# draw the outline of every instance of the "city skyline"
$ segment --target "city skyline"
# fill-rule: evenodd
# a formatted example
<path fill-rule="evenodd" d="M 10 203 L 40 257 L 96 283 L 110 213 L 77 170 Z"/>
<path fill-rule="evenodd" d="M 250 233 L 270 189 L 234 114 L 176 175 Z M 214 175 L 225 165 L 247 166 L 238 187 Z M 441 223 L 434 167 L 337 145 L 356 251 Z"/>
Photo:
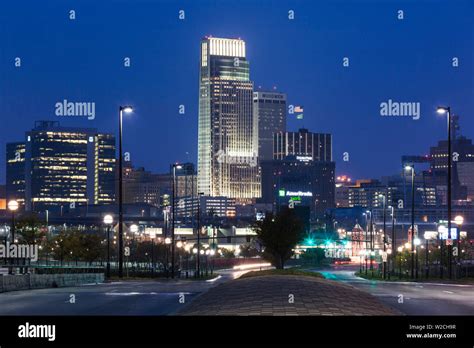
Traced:
<path fill-rule="evenodd" d="M 274 332 L 259 334 L 254 343 L 278 342 L 292 346 L 299 342 L 348 344 L 434 343 L 455 346 L 473 341 L 468 328 L 474 312 L 474 0 L 69 0 L 21 0 L 0 2 L 0 294 L 1 342 L 23 346 L 50 343 L 100 344 L 129 343 L 135 347 L 143 341 L 220 345 L 226 342 L 247 343 L 257 324 L 277 320 Z M 303 322 L 319 328 L 323 335 L 301 331 Z M 221 318 L 238 331 L 220 330 Z"/>
<path fill-rule="evenodd" d="M 377 6 L 342 4 L 342 8 L 355 14 L 347 16 L 337 12 L 335 5 L 302 3 L 294 8 L 295 20 L 289 23 L 285 3 L 272 7 L 265 3 L 260 7 L 246 2 L 233 13 L 222 12 L 222 3 L 205 14 L 197 5 L 185 5 L 186 20 L 165 21 L 176 36 L 162 34 L 154 37 L 148 50 L 140 47 L 126 31 L 132 26 L 151 38 L 156 21 L 142 13 L 145 3 L 132 10 L 126 23 L 101 30 L 97 35 L 110 37 L 104 48 L 113 48 L 108 55 L 98 46 L 89 47 L 86 39 L 78 40 L 72 47 L 65 36 L 55 34 L 55 42 L 47 38 L 48 29 L 32 31 L 39 20 L 33 15 L 25 13 L 32 25 L 18 32 L 12 32 L 8 16 L 2 17 L 7 24 L 0 31 L 6 37 L 5 46 L 0 58 L 4 80 L 9 88 L 2 92 L 2 105 L 5 115 L 0 145 L 17 140 L 39 119 L 59 120 L 65 126 L 91 127 L 116 134 L 115 110 L 119 102 L 128 102 L 135 106 L 136 113 L 124 120 L 124 148 L 131 153 L 131 162 L 156 172 L 166 172 L 170 162 L 197 162 L 197 131 L 198 99 L 195 93 L 198 83 L 199 41 L 206 34 L 223 37 L 242 37 L 247 43 L 255 90 L 274 90 L 287 94 L 287 105 L 305 105 L 304 120 L 296 120 L 289 115 L 288 130 L 294 131 L 302 127 L 318 133 L 332 133 L 334 140 L 334 158 L 338 174 L 348 174 L 352 177 L 380 177 L 400 170 L 400 157 L 405 154 L 427 153 L 431 145 L 445 137 L 445 121 L 433 112 L 438 104 L 452 105 L 455 113 L 461 115 L 461 126 L 466 136 L 473 137 L 467 130 L 473 129 L 473 121 L 468 112 L 472 107 L 472 53 L 466 48 L 472 46 L 472 35 L 452 35 L 456 32 L 468 32 L 472 22 L 466 14 L 473 6 L 468 2 L 460 2 L 452 7 L 443 2 L 427 7 L 417 4 L 405 5 L 406 19 L 397 22 L 395 7 L 386 4 Z M 64 99 L 97 103 L 96 118 L 92 120 L 54 116 L 54 105 Z M 389 100 L 421 103 L 421 118 L 417 121 L 408 118 L 379 116 L 379 104 Z M 81 34 L 86 29 L 83 22 L 94 24 L 97 18 L 79 16 L 88 5 L 87 1 L 77 8 L 77 18 L 73 25 L 66 18 L 54 28 L 78 39 L 74 26 L 81 26 Z M 374 24 L 395 44 L 388 48 L 370 31 Z M 441 14 L 456 19 L 456 28 L 445 27 L 435 19 Z M 264 39 L 283 24 L 286 29 L 279 40 L 268 43 Z M 43 46 L 20 47 L 27 35 L 34 35 Z M 299 34 L 309 30 L 320 45 L 309 45 Z M 5 182 L 5 151 L 0 154 L 0 184 Z M 18 15 L 16 6 L 4 4 L 2 14 Z M 115 45 L 119 36 L 131 39 L 128 46 Z M 39 7 L 37 12 L 46 15 L 62 15 L 57 7 L 49 14 Z M 377 157 L 379 166 L 368 170 L 371 157 Z M 438 49 L 438 43 L 447 41 L 448 36 L 449 42 L 446 52 Z M 459 67 L 453 68 L 450 61 L 455 54 L 459 59 Z M 129 70 L 123 66 L 123 57 L 132 58 Z M 22 67 L 14 67 L 14 57 L 22 57 Z M 255 30 L 259 20 L 269 24 L 262 30 Z M 170 129 L 181 129 L 183 134 L 176 139 Z M 160 151 L 170 143 L 175 144 L 175 151 Z M 177 10 L 175 6 L 165 3 L 164 12 Z M 347 150 L 351 156 L 349 162 L 343 162 L 342 155 Z M 118 14 L 126 10 L 117 5 L 111 12 Z M 164 87 L 176 89 L 177 93 L 165 94 Z M 343 67 L 343 59 L 346 55 L 350 60 L 349 67 Z M 101 78 L 91 85 L 90 80 L 95 73 Z M 248 19 L 245 26 L 236 19 L 243 16 Z M 190 30 L 195 24 L 203 28 L 198 32 Z M 61 56 L 55 48 L 59 43 L 63 46 Z M 185 114 L 178 113 L 180 105 L 185 106 Z M 362 33 L 370 44 L 359 40 Z M 179 69 L 169 68 L 175 60 Z M 96 60 L 93 52 L 100 53 L 100 60 Z M 219 12 L 219 19 L 212 16 L 213 11 Z M 163 55 L 163 47 L 169 47 L 167 54 Z M 138 23 L 138 13 L 145 18 Z M 98 14 L 106 10 L 98 6 Z M 406 52 L 418 52 L 412 57 Z"/>

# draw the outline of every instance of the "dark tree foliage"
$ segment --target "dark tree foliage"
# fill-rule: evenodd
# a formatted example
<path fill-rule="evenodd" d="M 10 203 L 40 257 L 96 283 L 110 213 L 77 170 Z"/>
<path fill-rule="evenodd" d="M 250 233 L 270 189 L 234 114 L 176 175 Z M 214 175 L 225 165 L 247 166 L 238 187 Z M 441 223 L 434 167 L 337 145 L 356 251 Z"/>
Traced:
<path fill-rule="evenodd" d="M 283 269 L 285 263 L 293 254 L 293 249 L 297 243 L 301 241 L 304 235 L 304 227 L 302 222 L 296 215 L 292 209 L 285 208 L 275 215 L 271 213 L 267 213 L 265 217 L 262 221 L 258 221 L 255 226 L 255 230 L 259 241 L 264 247 L 264 251 L 263 256 L 273 264 L 278 269 Z"/>

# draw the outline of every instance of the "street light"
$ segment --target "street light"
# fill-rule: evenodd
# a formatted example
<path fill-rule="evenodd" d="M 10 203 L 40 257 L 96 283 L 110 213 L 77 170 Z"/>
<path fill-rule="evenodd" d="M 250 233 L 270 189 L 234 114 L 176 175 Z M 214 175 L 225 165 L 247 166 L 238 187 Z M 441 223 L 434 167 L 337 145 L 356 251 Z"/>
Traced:
<path fill-rule="evenodd" d="M 122 183 L 123 179 L 122 160 L 123 155 L 122 148 L 122 127 L 123 113 L 129 113 L 133 112 L 133 108 L 130 106 L 120 106 L 119 109 L 119 278 L 123 278 L 123 187 Z"/>
<path fill-rule="evenodd" d="M 452 162 L 451 139 L 451 110 L 449 106 L 440 106 L 436 109 L 438 114 L 447 114 L 447 121 L 448 143 L 448 153 L 447 184 L 448 188 L 447 192 L 448 214 L 448 238 L 446 242 L 448 247 L 448 268 L 449 278 L 452 279 L 452 248 L 451 231 L 451 227 L 452 199 L 452 189 L 451 172 Z"/>
<path fill-rule="evenodd" d="M 364 214 L 366 217 L 366 224 L 365 243 L 365 248 L 366 252 L 363 254 L 365 254 L 365 274 L 367 277 L 368 267 L 368 254 L 367 252 L 369 250 L 368 245 L 369 240 L 368 236 L 369 230 L 369 225 L 371 229 L 372 227 L 372 212 L 369 210 L 367 210 Z M 369 223 L 368 216 L 370 213 L 370 226 Z M 370 245 L 371 247 L 373 246 L 371 245 Z"/>
<path fill-rule="evenodd" d="M 196 264 L 197 271 L 197 275 L 199 278 L 201 274 L 200 269 L 200 258 L 199 254 L 200 250 L 200 245 L 201 225 L 201 198 L 204 194 L 203 192 L 199 192 L 198 195 L 198 199 L 197 206 L 198 210 L 197 223 L 197 261 L 197 266 Z"/>
<path fill-rule="evenodd" d="M 15 233 L 15 211 L 17 211 L 19 207 L 19 205 L 17 201 L 16 200 L 12 200 L 8 202 L 8 208 L 11 212 L 12 213 L 11 232 L 11 238 L 13 244 L 15 241 L 14 235 Z"/>
<path fill-rule="evenodd" d="M 383 249 L 384 253 L 383 264 L 383 279 L 386 279 L 386 270 L 387 266 L 386 249 L 386 201 L 387 199 L 386 194 L 381 194 L 380 193 L 379 198 L 383 198 Z"/>
<path fill-rule="evenodd" d="M 458 228 L 457 229 L 457 242 L 456 240 L 457 248 L 457 256 L 459 267 L 461 267 L 461 255 L 460 251 L 461 227 L 464 221 L 464 218 L 461 216 L 459 215 L 454 218 L 454 222 L 455 222 Z"/>
<path fill-rule="evenodd" d="M 175 256 L 175 211 L 176 179 L 176 169 L 182 169 L 182 165 L 175 163 L 172 166 L 173 171 L 172 196 L 172 232 L 171 239 L 172 237 L 171 254 L 171 261 L 172 265 L 171 272 L 171 277 L 174 278 L 175 268 L 174 260 Z"/>
<path fill-rule="evenodd" d="M 19 205 L 17 201 L 15 200 L 10 200 L 7 205 L 12 214 L 11 227 L 11 242 L 14 243 L 15 243 L 15 237 L 14 239 L 15 231 L 15 211 L 18 210 Z M 12 267 L 10 268 L 9 269 L 9 274 L 13 274 L 13 267 Z M 11 258 L 9 263 L 13 264 L 15 263 Z M 6 236 L 5 239 L 6 241 Z"/>
<path fill-rule="evenodd" d="M 104 223 L 107 227 L 107 257 L 106 276 L 108 280 L 110 277 L 110 226 L 112 225 L 113 221 L 113 216 L 109 214 L 108 214 L 104 216 L 103 221 Z"/>
<path fill-rule="evenodd" d="M 415 219 L 415 183 L 414 185 L 415 177 L 415 169 L 414 165 L 406 165 L 405 168 L 406 171 L 410 170 L 411 172 L 412 183 L 411 188 L 412 194 L 411 215 L 411 269 L 411 276 L 412 280 L 414 277 L 415 251 L 414 253 L 415 247 L 414 243 L 415 233 L 415 229 L 414 225 Z"/>
<path fill-rule="evenodd" d="M 395 226 L 395 222 L 394 207 L 393 205 L 388 207 L 391 209 L 392 227 L 392 237 L 391 248 L 393 252 L 392 259 L 392 269 L 393 273 L 395 273 L 395 269 L 396 253 L 396 245 Z M 390 271 L 389 273 L 389 278 L 390 276 Z"/>

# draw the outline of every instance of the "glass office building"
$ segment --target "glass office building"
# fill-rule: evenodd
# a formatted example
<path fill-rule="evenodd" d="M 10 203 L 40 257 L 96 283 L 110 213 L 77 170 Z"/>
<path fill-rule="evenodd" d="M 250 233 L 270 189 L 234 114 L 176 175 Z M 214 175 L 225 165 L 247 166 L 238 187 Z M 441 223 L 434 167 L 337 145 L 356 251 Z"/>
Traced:
<path fill-rule="evenodd" d="M 60 127 L 59 122 L 45 121 L 37 121 L 33 130 L 26 132 L 25 143 L 7 144 L 7 196 L 17 195 L 21 194 L 27 211 L 41 211 L 66 205 L 106 204 L 115 202 L 115 137 L 110 134 L 100 134 L 93 128 Z M 20 164 L 14 161 L 18 156 L 18 152 L 12 150 L 20 144 L 24 144 L 24 151 Z"/>
<path fill-rule="evenodd" d="M 277 92 L 256 91 L 253 95 L 253 110 L 254 114 L 258 119 L 258 152 L 260 161 L 269 160 L 273 159 L 273 137 L 274 133 L 286 132 L 286 103 L 287 99 L 286 94 Z"/>
<path fill-rule="evenodd" d="M 248 201 L 260 196 L 260 182 L 258 162 L 258 119 L 254 116 L 252 108 L 253 90 L 253 84 L 249 76 L 249 64 L 246 58 L 245 41 L 238 39 L 229 39 L 206 37 L 201 42 L 199 101 L 198 167 L 198 191 L 203 192 L 205 196 L 223 196 L 237 199 L 239 201 Z"/>

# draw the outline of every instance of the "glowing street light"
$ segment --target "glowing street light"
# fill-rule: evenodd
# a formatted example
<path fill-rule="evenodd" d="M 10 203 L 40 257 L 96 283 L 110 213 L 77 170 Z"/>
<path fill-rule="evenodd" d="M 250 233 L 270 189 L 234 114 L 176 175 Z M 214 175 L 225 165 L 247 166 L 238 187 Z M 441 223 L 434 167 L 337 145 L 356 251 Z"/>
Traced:
<path fill-rule="evenodd" d="M 415 220 L 415 183 L 414 185 L 415 177 L 415 169 L 414 164 L 410 165 L 406 165 L 405 168 L 406 171 L 411 171 L 411 175 L 412 183 L 411 187 L 412 193 L 411 191 L 412 196 L 411 209 L 411 248 L 412 255 L 411 256 L 411 277 L 413 280 L 414 276 L 415 260 L 414 261 L 415 253 L 415 247 L 414 243 L 415 233 L 415 228 L 414 224 Z"/>
<path fill-rule="evenodd" d="M 107 227 L 107 256 L 106 275 L 107 279 L 111 278 L 110 277 L 110 227 L 113 223 L 113 216 L 109 214 L 108 214 L 103 217 L 103 222 Z"/>
<path fill-rule="evenodd" d="M 123 278 L 123 182 L 123 178 L 122 159 L 123 155 L 122 144 L 122 133 L 123 113 L 129 113 L 133 112 L 133 108 L 130 106 L 120 106 L 119 109 L 119 171 L 119 218 L 119 278 Z"/>
<path fill-rule="evenodd" d="M 174 263 L 175 255 L 175 208 L 176 202 L 175 204 L 176 188 L 176 169 L 180 170 L 184 167 L 178 163 L 174 163 L 172 166 L 172 176 L 173 174 L 172 180 L 173 178 L 172 187 L 172 208 L 171 206 L 172 214 L 172 223 L 171 236 L 172 240 L 171 251 L 171 264 L 172 262 L 171 269 L 171 278 L 174 279 L 175 273 L 175 261 Z"/>
<path fill-rule="evenodd" d="M 451 224 L 452 202 L 452 188 L 451 169 L 452 165 L 451 126 L 451 110 L 449 106 L 438 106 L 437 111 L 438 114 L 446 114 L 447 116 L 448 149 L 447 154 L 448 159 L 447 178 L 447 193 L 448 215 L 448 240 L 446 241 L 448 246 L 448 268 L 449 278 L 452 279 L 452 252 L 451 229 Z"/>
<path fill-rule="evenodd" d="M 459 226 L 461 226 L 463 224 L 464 220 L 465 219 L 461 216 L 459 215 L 454 218 L 454 222 Z"/>
<path fill-rule="evenodd" d="M 15 200 L 10 200 L 7 205 L 8 209 L 9 210 L 10 210 L 12 214 L 11 231 L 11 239 L 13 243 L 15 240 L 14 236 L 15 234 L 15 212 L 18 210 L 19 206 L 18 202 Z"/>
<path fill-rule="evenodd" d="M 14 211 L 18 210 L 19 206 L 18 202 L 16 200 L 12 200 L 8 202 L 8 208 L 10 211 Z"/>

